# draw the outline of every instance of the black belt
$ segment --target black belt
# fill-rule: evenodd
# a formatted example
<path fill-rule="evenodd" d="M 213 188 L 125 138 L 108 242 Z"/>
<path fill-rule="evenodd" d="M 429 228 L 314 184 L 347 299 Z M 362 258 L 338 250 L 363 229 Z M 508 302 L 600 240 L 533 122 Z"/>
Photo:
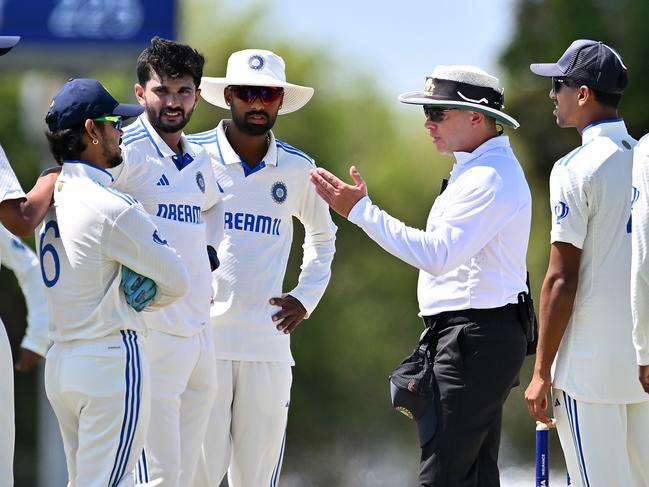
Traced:
<path fill-rule="evenodd" d="M 437 330 L 469 321 L 491 321 L 514 320 L 520 321 L 521 318 L 518 303 L 511 303 L 498 308 L 478 309 L 475 308 L 463 310 L 441 312 L 435 315 L 425 316 L 422 317 L 426 326 Z"/>

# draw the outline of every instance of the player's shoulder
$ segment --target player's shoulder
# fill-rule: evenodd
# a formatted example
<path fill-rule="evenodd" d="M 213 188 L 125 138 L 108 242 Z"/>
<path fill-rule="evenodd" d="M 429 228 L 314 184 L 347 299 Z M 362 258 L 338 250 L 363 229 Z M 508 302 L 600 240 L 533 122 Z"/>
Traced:
<path fill-rule="evenodd" d="M 640 153 L 641 152 L 646 153 L 644 154 L 649 154 L 649 133 L 648 133 L 639 139 L 635 147 L 635 151 Z"/>
<path fill-rule="evenodd" d="M 216 127 L 209 130 L 192 134 L 187 134 L 186 137 L 189 142 L 196 145 L 204 146 L 218 142 L 217 141 L 217 129 Z"/>
<path fill-rule="evenodd" d="M 142 121 L 139 118 L 134 122 L 123 129 L 122 142 L 122 146 L 124 149 L 136 144 L 140 145 L 149 141 L 150 137 L 149 131 Z"/>
<path fill-rule="evenodd" d="M 315 167 L 315 163 L 313 159 L 303 151 L 291 145 L 280 139 L 276 138 L 275 140 L 277 149 L 277 153 L 278 165 L 288 162 L 295 165 L 300 166 L 308 170 L 309 170 Z"/>

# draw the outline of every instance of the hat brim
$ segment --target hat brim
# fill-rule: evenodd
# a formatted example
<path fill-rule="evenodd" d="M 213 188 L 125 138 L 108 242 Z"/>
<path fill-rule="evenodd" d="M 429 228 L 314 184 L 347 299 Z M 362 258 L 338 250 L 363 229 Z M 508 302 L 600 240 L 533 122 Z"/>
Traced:
<path fill-rule="evenodd" d="M 530 70 L 535 74 L 540 76 L 549 77 L 558 77 L 566 75 L 559 67 L 556 63 L 536 63 L 534 64 L 530 64 Z"/>
<path fill-rule="evenodd" d="M 442 107 L 462 109 L 479 112 L 491 117 L 502 124 L 512 128 L 517 129 L 520 125 L 517 120 L 503 112 L 492 108 L 481 105 L 468 102 L 451 100 L 438 100 L 425 96 L 424 91 L 414 91 L 401 94 L 398 98 L 400 102 L 408 104 L 423 105 L 432 105 Z"/>
<path fill-rule="evenodd" d="M 0 56 L 1 56 L 7 53 L 20 41 L 21 37 L 19 36 L 0 36 Z"/>
<path fill-rule="evenodd" d="M 125 119 L 136 117 L 143 113 L 144 109 L 142 106 L 134 104 L 124 104 L 120 103 L 114 108 L 112 115 L 120 116 Z"/>
<path fill-rule="evenodd" d="M 226 109 L 230 108 L 226 103 L 224 95 L 224 91 L 227 86 L 234 85 L 264 86 L 275 87 L 280 87 L 284 89 L 284 96 L 281 108 L 279 109 L 278 114 L 287 114 L 298 110 L 307 104 L 314 94 L 314 89 L 312 88 L 279 81 L 277 79 L 262 75 L 255 75 L 254 80 L 250 79 L 203 77 L 201 81 L 201 97 L 211 104 Z"/>

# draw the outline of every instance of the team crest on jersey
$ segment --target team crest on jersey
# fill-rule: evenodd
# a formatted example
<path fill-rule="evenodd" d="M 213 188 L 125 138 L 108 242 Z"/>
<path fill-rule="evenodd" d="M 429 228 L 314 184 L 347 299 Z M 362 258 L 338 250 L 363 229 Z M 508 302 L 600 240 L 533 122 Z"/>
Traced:
<path fill-rule="evenodd" d="M 558 224 L 567 216 L 569 212 L 569 208 L 567 204 L 561 201 L 554 206 L 554 213 L 556 217 L 556 219 L 555 223 Z"/>
<path fill-rule="evenodd" d="M 274 183 L 271 189 L 271 195 L 273 199 L 276 203 L 281 204 L 286 200 L 287 194 L 287 189 L 285 183 L 279 181 Z"/>
<path fill-rule="evenodd" d="M 199 170 L 196 175 L 196 182 L 198 187 L 202 193 L 205 193 L 205 181 L 203 176 L 201 172 Z"/>
<path fill-rule="evenodd" d="M 249 58 L 248 63 L 249 67 L 254 70 L 258 70 L 262 69 L 265 63 L 264 59 L 261 55 L 256 54 L 254 55 L 253 55 Z"/>

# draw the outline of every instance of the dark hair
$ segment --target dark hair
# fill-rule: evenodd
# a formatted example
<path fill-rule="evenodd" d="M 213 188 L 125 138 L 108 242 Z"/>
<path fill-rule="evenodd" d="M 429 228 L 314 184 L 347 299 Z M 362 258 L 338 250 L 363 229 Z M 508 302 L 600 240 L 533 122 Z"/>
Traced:
<path fill-rule="evenodd" d="M 186 75 L 191 75 L 197 89 L 200 85 L 205 60 L 204 56 L 196 50 L 187 45 L 179 43 L 156 36 L 151 39 L 151 46 L 142 51 L 137 60 L 137 75 L 139 84 L 143 86 L 150 80 L 153 72 L 162 77 L 166 77 L 177 78 Z"/>
<path fill-rule="evenodd" d="M 604 105 L 608 107 L 615 108 L 617 109 L 620 103 L 622 97 L 622 93 L 607 93 L 600 91 L 596 90 L 592 90 L 594 94 L 595 100 Z"/>
<path fill-rule="evenodd" d="M 608 107 L 617 109 L 620 103 L 622 97 L 622 93 L 609 93 L 593 89 L 589 85 L 589 89 L 593 92 L 595 100 L 599 103 Z M 622 71 L 618 80 L 618 86 L 625 88 L 628 80 L 626 71 Z M 567 77 L 563 83 L 570 87 L 578 87 L 585 84 L 568 78 Z"/>
<path fill-rule="evenodd" d="M 83 136 L 85 132 L 85 126 L 69 128 L 58 131 L 52 132 L 47 131 L 45 134 L 48 140 L 51 152 L 57 162 L 61 164 L 66 160 L 72 160 L 79 159 L 81 154 L 87 147 L 83 140 Z"/>

